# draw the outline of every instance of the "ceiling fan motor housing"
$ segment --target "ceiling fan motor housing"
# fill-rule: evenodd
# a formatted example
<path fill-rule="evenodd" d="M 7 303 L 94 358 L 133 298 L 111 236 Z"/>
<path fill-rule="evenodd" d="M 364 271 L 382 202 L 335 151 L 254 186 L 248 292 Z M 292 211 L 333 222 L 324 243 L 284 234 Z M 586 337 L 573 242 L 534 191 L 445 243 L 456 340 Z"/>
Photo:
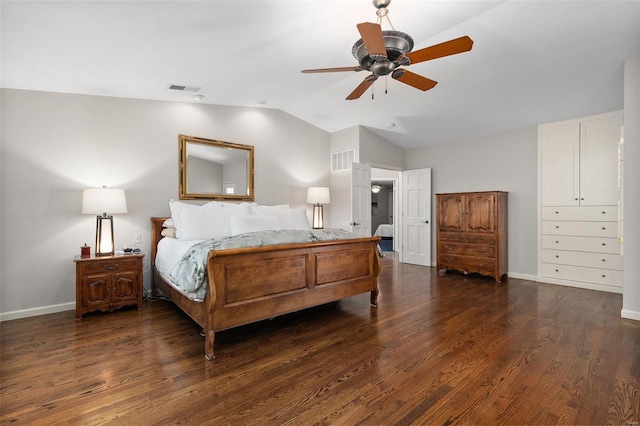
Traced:
<path fill-rule="evenodd" d="M 375 76 L 382 76 L 390 74 L 393 70 L 399 66 L 397 61 L 400 56 L 410 52 L 413 48 L 414 43 L 412 37 L 405 33 L 400 31 L 390 30 L 382 31 L 387 57 L 380 55 L 371 56 L 368 52 L 363 40 L 359 39 L 354 45 L 352 49 L 352 53 L 362 68 L 372 72 Z"/>

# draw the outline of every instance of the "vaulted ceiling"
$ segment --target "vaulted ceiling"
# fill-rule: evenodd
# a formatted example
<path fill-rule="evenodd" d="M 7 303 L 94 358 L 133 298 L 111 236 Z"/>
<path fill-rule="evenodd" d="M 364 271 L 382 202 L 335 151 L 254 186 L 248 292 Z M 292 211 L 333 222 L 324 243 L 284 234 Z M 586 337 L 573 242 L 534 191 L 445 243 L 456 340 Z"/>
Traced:
<path fill-rule="evenodd" d="M 350 49 L 360 37 L 355 24 L 376 21 L 376 11 L 370 0 L 136 1 L 6 1 L 1 1 L 1 87 L 134 98 L 193 102 L 194 92 L 169 90 L 170 83 L 199 88 L 203 103 L 280 109 L 331 133 L 360 124 L 405 149 L 619 109 L 623 107 L 623 69 L 625 59 L 640 56 L 640 1 L 521 1 L 425 1 L 393 0 L 388 9 L 393 27 L 414 37 L 415 50 L 465 35 L 475 40 L 472 51 L 412 65 L 410 70 L 440 83 L 433 89 L 423 92 L 391 79 L 380 78 L 373 86 L 374 100 L 369 90 L 359 100 L 344 100 L 368 73 L 364 72 L 301 74 L 302 69 L 357 66 Z"/>

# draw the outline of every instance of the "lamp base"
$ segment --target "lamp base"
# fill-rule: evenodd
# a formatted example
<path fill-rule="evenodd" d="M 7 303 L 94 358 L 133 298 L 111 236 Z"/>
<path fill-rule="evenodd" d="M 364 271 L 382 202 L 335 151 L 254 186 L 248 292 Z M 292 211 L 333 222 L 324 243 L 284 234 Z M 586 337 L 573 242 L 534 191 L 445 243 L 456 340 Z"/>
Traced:
<path fill-rule="evenodd" d="M 313 208 L 313 223 L 312 225 L 313 229 L 323 229 L 324 227 L 323 212 L 323 207 L 320 203 L 316 203 Z"/>
<path fill-rule="evenodd" d="M 113 217 L 105 214 L 101 216 L 97 216 L 96 235 L 96 243 L 95 256 L 110 256 L 115 254 L 114 249 L 113 219 Z"/>

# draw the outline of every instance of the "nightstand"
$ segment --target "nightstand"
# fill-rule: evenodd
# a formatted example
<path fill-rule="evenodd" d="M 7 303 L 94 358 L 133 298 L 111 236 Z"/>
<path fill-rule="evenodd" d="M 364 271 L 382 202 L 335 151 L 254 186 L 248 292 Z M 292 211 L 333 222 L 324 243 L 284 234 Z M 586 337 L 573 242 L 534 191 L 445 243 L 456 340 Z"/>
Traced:
<path fill-rule="evenodd" d="M 143 283 L 143 262 L 144 254 L 136 253 L 114 256 L 86 257 L 77 256 L 73 259 L 76 264 L 76 318 L 80 319 L 85 313 L 98 310 L 103 311 L 112 311 L 124 306 L 137 305 L 137 309 L 142 309 Z"/>

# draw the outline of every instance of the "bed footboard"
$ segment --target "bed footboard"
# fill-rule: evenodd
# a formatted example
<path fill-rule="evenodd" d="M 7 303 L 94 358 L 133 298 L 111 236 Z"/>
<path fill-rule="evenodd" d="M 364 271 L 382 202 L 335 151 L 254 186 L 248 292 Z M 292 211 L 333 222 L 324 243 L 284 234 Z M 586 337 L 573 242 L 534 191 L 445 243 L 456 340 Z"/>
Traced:
<path fill-rule="evenodd" d="M 154 269 L 154 285 L 166 294 L 184 311 L 203 327 L 205 334 L 205 357 L 210 360 L 214 358 L 214 344 L 216 332 L 364 293 L 370 292 L 370 304 L 377 307 L 378 288 L 377 279 L 381 269 L 377 246 L 380 236 L 354 239 L 290 244 L 214 251 L 210 252 L 208 260 L 208 289 L 203 303 L 193 302 L 164 282 Z M 163 218 L 155 218 L 154 226 L 159 224 Z M 155 259 L 155 241 L 152 250 L 152 259 Z M 152 235 L 159 235 L 159 231 L 152 230 Z"/>

